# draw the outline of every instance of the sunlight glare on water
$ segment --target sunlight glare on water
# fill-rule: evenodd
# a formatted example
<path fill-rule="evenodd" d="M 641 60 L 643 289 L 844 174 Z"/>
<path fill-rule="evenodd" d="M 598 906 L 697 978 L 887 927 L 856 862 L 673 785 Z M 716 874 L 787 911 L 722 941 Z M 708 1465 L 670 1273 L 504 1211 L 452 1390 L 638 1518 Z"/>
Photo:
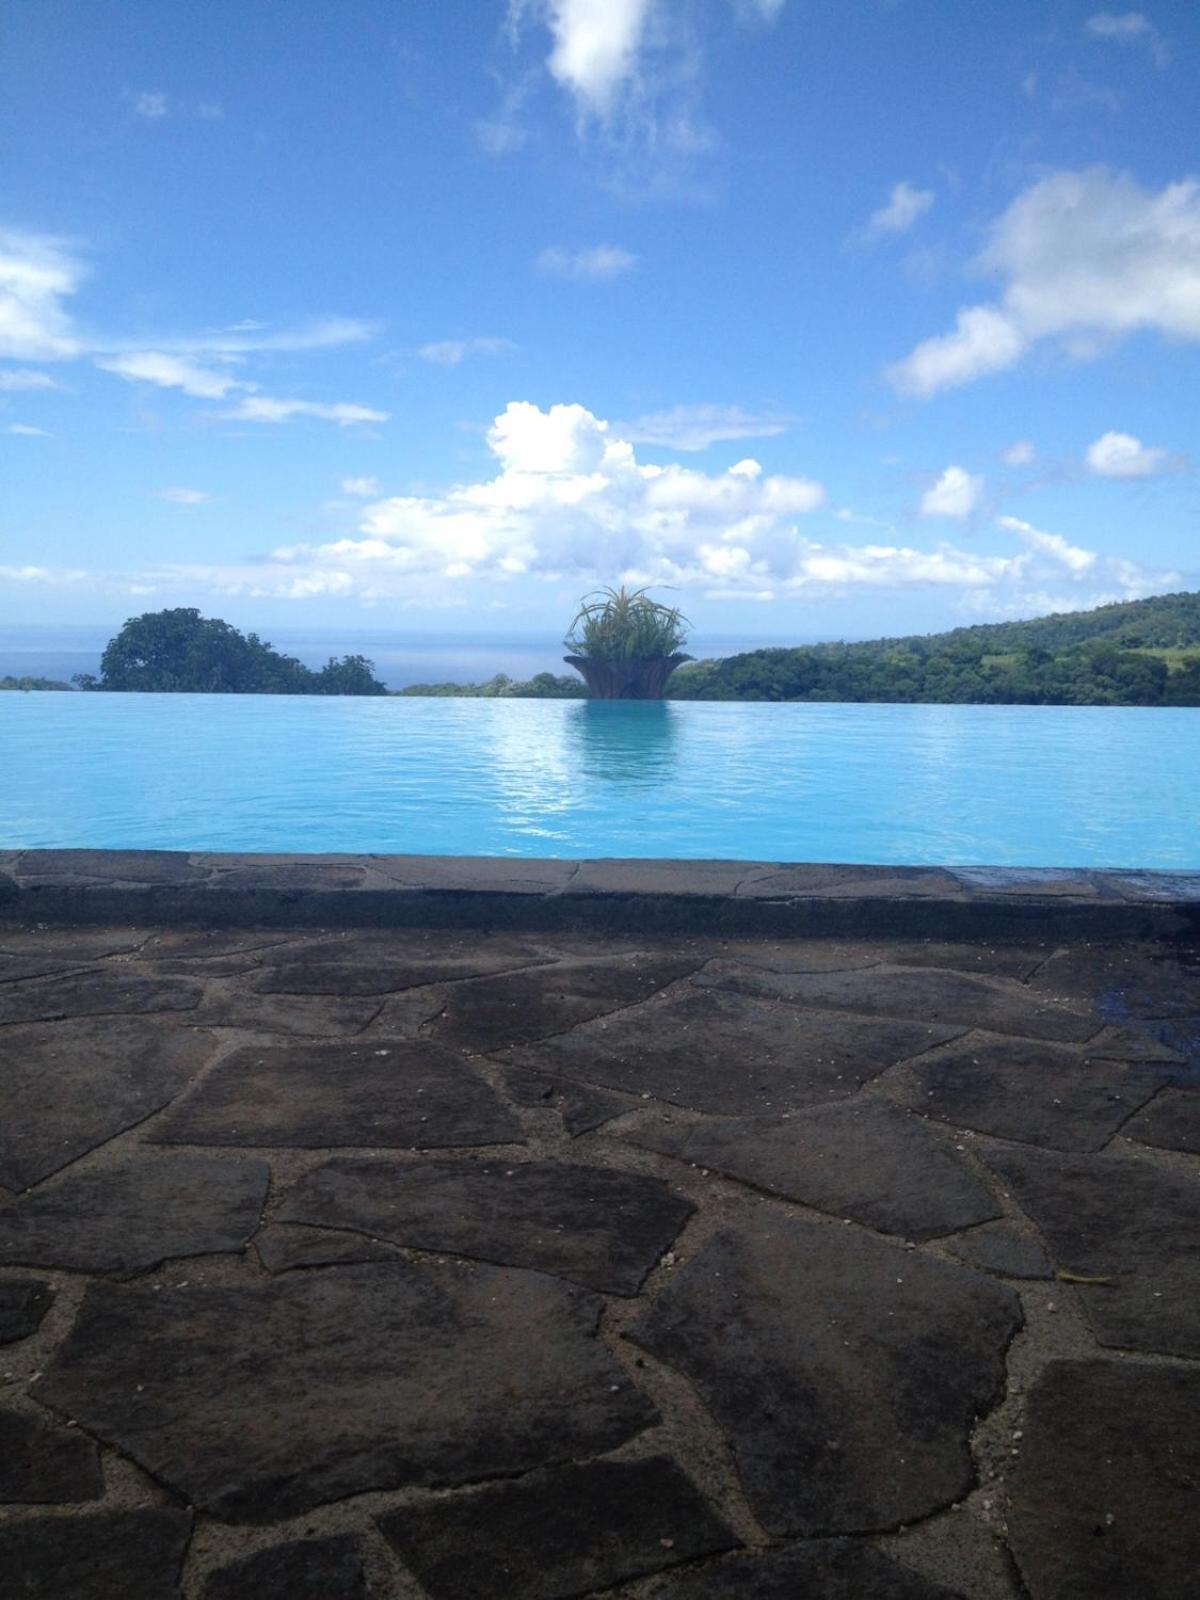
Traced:
<path fill-rule="evenodd" d="M 9 693 L 0 696 L 0 847 L 75 847 L 554 856 L 649 856 L 814 861 L 1188 868 L 1200 867 L 1200 711 L 1188 709 L 476 700 Z"/>

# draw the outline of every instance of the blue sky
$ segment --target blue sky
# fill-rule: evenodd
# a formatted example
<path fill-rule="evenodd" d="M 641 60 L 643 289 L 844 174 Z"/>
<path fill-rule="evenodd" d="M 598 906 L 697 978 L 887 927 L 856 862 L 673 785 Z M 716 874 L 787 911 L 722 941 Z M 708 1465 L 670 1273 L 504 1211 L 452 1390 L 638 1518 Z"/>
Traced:
<path fill-rule="evenodd" d="M 1181 0 L 1140 11 L 1065 0 L 824 0 L 288 0 L 204 0 L 13 0 L 2 50 L 0 245 L 0 622 L 108 622 L 176 603 L 265 629 L 356 626 L 441 633 L 559 628 L 584 589 L 619 579 L 669 587 L 702 632 L 804 638 L 925 630 L 1200 585 L 1200 177 L 1200 6 Z"/>

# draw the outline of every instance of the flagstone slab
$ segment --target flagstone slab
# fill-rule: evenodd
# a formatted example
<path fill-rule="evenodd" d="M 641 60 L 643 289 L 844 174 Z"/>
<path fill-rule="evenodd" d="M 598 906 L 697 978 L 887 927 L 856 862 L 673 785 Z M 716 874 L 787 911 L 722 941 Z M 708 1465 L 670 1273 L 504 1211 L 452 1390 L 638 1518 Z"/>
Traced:
<path fill-rule="evenodd" d="M 242 1048 L 220 1062 L 204 1080 L 157 1123 L 151 1137 L 157 1142 L 231 1146 L 334 1147 L 339 1146 L 425 1148 L 522 1142 L 523 1133 L 517 1116 L 457 1053 L 434 1043 L 374 1037 L 369 1044 L 324 1043 Z"/>
<path fill-rule="evenodd" d="M 1152 952 L 1100 945 L 1074 944 L 1054 953 L 1032 979 L 1031 987 L 1053 998 L 1086 999 L 1101 1016 L 1115 1022 L 1129 1017 L 1152 1019 L 1200 1013 L 1200 954 L 1195 947 L 1170 947 Z"/>
<path fill-rule="evenodd" d="M 768 996 L 823 1010 L 848 1011 L 864 1016 L 917 1018 L 930 1023 L 953 1024 L 1034 1038 L 1079 1042 L 1095 1034 L 1102 1024 L 1086 1007 L 1070 1008 L 1007 980 L 944 969 L 879 965 L 869 969 L 818 973 L 789 973 L 750 968 L 739 962 L 713 961 L 693 981 L 701 986 L 726 989 L 743 994 Z"/>
<path fill-rule="evenodd" d="M 944 1242 L 948 1251 L 969 1265 L 999 1276 L 1030 1280 L 1045 1280 L 1053 1277 L 1053 1265 L 1042 1246 L 1006 1219 L 985 1224 Z"/>
<path fill-rule="evenodd" d="M 17 1190 L 34 1184 L 162 1108 L 206 1066 L 218 1048 L 208 1032 L 135 1018 L 118 1017 L 18 1027 L 0 1032 L 0 1183 Z"/>
<path fill-rule="evenodd" d="M 194 864 L 188 853 L 162 850 L 40 849 L 24 853 L 19 876 L 22 884 L 64 883 L 68 885 L 89 880 L 102 883 L 133 883 L 141 885 L 189 884 L 202 881 L 207 873 Z"/>
<path fill-rule="evenodd" d="M 757 1554 L 736 1554 L 685 1572 L 671 1574 L 655 1592 L 654 1600 L 965 1600 L 959 1594 L 894 1562 L 874 1547 L 860 1540 L 826 1539 Z"/>
<path fill-rule="evenodd" d="M 0 1263 L 50 1267 L 93 1273 L 128 1273 L 144 1271 L 167 1259 L 240 1251 L 257 1228 L 269 1181 L 267 1163 L 254 1159 L 181 1152 L 144 1154 L 110 1165 L 68 1173 L 0 1208 Z"/>
<path fill-rule="evenodd" d="M 0 1026 L 81 1017 L 192 1011 L 199 1003 L 202 991 L 198 985 L 183 979 L 139 976 L 127 967 L 111 967 L 53 978 L 37 979 L 0 986 Z"/>
<path fill-rule="evenodd" d="M 22 956 L 41 959 L 59 959 L 73 964 L 86 965 L 114 955 L 128 954 L 139 951 L 147 939 L 147 931 L 131 928 L 93 927 L 82 926 L 72 927 L 6 925 L 0 928 L 0 951 L 9 957 Z"/>
<path fill-rule="evenodd" d="M 1022 1320 L 1019 1301 L 1010 1289 L 975 1273 L 842 1227 L 759 1211 L 734 1230 L 718 1234 L 669 1279 L 649 1310 L 628 1329 L 628 1337 L 692 1380 L 731 1442 L 741 1481 L 760 1520 L 772 1535 L 823 1535 L 888 1529 L 923 1517 L 961 1497 L 974 1481 L 969 1439 L 975 1419 L 989 1410 L 1003 1392 L 1005 1351 Z"/>
<path fill-rule="evenodd" d="M 503 1070 L 505 1093 L 518 1104 L 535 1109 L 549 1109 L 559 1113 L 565 1131 L 572 1137 L 577 1137 L 598 1127 L 632 1108 L 628 1102 L 609 1092 L 563 1078 L 512 1067 Z"/>
<path fill-rule="evenodd" d="M 547 1272 L 604 1292 L 633 1296 L 660 1256 L 670 1247 L 695 1208 L 660 1179 L 596 1167 L 549 1162 L 443 1161 L 402 1162 L 367 1158 L 341 1158 L 329 1162 L 304 1176 L 285 1198 L 277 1214 L 281 1220 L 333 1228 L 349 1228 L 414 1249 L 450 1253 Z"/>
<path fill-rule="evenodd" d="M 1197 1517 L 1197 1486 L 1200 1482 L 1200 1371 L 1193 1367 L 1086 1361 L 1053 1361 L 1037 1379 L 1027 1399 L 1022 1450 L 1014 1468 L 1009 1519 L 1012 1547 L 1034 1600 L 1192 1600 L 1200 1571 L 1200 1521 Z"/>
<path fill-rule="evenodd" d="M 0 985 L 79 971 L 86 963 L 47 955 L 43 957 L 0 954 Z"/>
<path fill-rule="evenodd" d="M 665 1113 L 641 1120 L 619 1135 L 628 1141 L 725 1174 L 781 1196 L 885 1232 L 923 1240 L 996 1217 L 1000 1207 L 984 1185 L 918 1118 L 883 1102 L 861 1099 L 807 1108 L 780 1118 L 732 1118 L 685 1124 Z"/>
<path fill-rule="evenodd" d="M 191 1512 L 171 1509 L 90 1512 L 73 1517 L 41 1516 L 0 1524 L 0 1596 L 5 1600 L 104 1600 L 180 1600 L 179 1578 L 191 1530 Z"/>
<path fill-rule="evenodd" d="M 904 1100 L 913 1110 L 949 1124 L 1047 1148 L 1082 1151 L 1100 1150 L 1140 1106 L 1151 1099 L 1166 1080 L 1153 1066 L 1096 1059 L 1083 1049 L 1029 1039 L 1017 1039 L 980 1031 L 930 1052 L 904 1069 Z"/>
<path fill-rule="evenodd" d="M 353 1535 L 343 1534 L 322 1538 L 298 1539 L 275 1545 L 231 1563 L 208 1575 L 204 1590 L 204 1600 L 368 1600 L 360 1540 Z"/>
<path fill-rule="evenodd" d="M 996 1148 L 983 1153 L 986 1160 L 1011 1188 L 1014 1198 L 1043 1234 L 1057 1268 L 1084 1277 L 1112 1280 L 1076 1288 L 1076 1296 L 1099 1342 L 1106 1346 L 1181 1356 L 1200 1356 L 1200 1177 L 1164 1170 L 1147 1159 L 1129 1155 L 1077 1156 L 1040 1151 Z"/>
<path fill-rule="evenodd" d="M 502 947 L 436 946 L 424 948 L 418 939 L 368 943 L 350 942 L 330 954 L 308 951 L 284 953 L 283 958 L 270 962 L 255 987 L 260 994 L 385 995 L 406 989 L 485 976 L 525 966 L 537 958 L 526 949 L 509 953 Z"/>
<path fill-rule="evenodd" d="M 476 1265 L 381 1263 L 286 1274 L 265 1284 L 178 1287 L 159 1293 L 149 1286 L 102 1283 L 89 1286 L 73 1329 L 32 1393 L 125 1453 L 195 1506 L 225 1520 L 265 1523 L 353 1494 L 411 1484 L 450 1485 L 608 1451 L 659 1419 L 595 1336 L 603 1302 L 594 1294 L 544 1274 Z"/>
<path fill-rule="evenodd" d="M 343 1037 L 362 1032 L 380 1014 L 380 997 L 297 996 L 261 995 L 244 986 L 226 985 L 209 991 L 189 1020 L 196 1025 L 236 1029 L 253 1033 L 305 1037 Z M 426 1001 L 412 1020 L 412 1032 L 437 1008 Z M 404 1031 L 397 1025 L 394 1032 Z"/>
<path fill-rule="evenodd" d="M 398 1507 L 376 1518 L 382 1531 L 432 1600 L 556 1600 L 590 1594 L 707 1554 L 735 1548 L 740 1542 L 672 1459 L 656 1456 L 643 1460 L 570 1465 L 442 1499 Z"/>
<path fill-rule="evenodd" d="M 10 1410 L 0 1410 L 0 1503 L 52 1504 L 77 1503 L 101 1498 L 104 1489 L 96 1443 L 78 1431 L 66 1429 L 41 1416 Z M 0 1594 L 4 1581 L 0 1576 Z"/>
<path fill-rule="evenodd" d="M 289 1224 L 271 1224 L 255 1236 L 254 1243 L 257 1254 L 268 1271 L 275 1273 L 303 1268 L 396 1259 L 396 1250 L 361 1233 Z"/>
<path fill-rule="evenodd" d="M 1025 979 L 1045 961 L 1049 952 L 1045 946 L 965 944 L 932 939 L 919 940 L 807 939 L 775 942 L 767 940 L 738 940 L 723 942 L 722 959 L 751 967 L 784 973 L 814 973 L 870 969 L 882 966 L 929 967 Z"/>
<path fill-rule="evenodd" d="M 0 1344 L 12 1343 L 28 1337 L 36 1332 L 54 1300 L 54 1292 L 46 1281 L 37 1279 L 0 1280 Z"/>
<path fill-rule="evenodd" d="M 835 1012 L 805 1011 L 739 995 L 685 986 L 685 990 L 576 1027 L 569 1033 L 506 1053 L 513 1065 L 656 1098 L 706 1112 L 740 1115 L 775 1113 L 850 1096 L 896 1062 L 956 1036 L 962 1027 L 885 1019 L 862 1019 Z"/>
<path fill-rule="evenodd" d="M 1142 1108 L 1122 1129 L 1123 1136 L 1148 1145 L 1200 1155 L 1200 1093 L 1168 1087 Z"/>
<path fill-rule="evenodd" d="M 592 1018 L 644 1001 L 661 989 L 696 970 L 699 960 L 694 956 L 641 956 L 597 958 L 586 962 L 561 963 L 528 971 L 461 984 L 447 994 L 445 1007 L 432 1027 L 432 1036 L 473 1051 L 493 1051 L 560 1033 Z"/>

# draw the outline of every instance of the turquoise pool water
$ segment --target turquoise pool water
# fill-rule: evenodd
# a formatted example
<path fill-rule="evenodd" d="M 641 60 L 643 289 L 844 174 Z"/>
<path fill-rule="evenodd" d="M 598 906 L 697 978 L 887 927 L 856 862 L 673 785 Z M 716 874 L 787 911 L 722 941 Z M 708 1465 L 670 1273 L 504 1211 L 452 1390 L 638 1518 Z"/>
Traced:
<path fill-rule="evenodd" d="M 0 847 L 90 847 L 580 856 L 657 856 L 861 862 L 1197 868 L 1200 864 L 1200 711 L 1187 709 L 570 702 L 0 693 Z"/>

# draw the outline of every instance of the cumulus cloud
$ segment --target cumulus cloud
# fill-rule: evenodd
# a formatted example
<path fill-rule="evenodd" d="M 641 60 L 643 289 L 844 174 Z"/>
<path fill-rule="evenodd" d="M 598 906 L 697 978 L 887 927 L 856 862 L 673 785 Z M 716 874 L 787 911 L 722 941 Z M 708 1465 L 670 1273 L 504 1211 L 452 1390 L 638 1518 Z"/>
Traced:
<path fill-rule="evenodd" d="M 651 444 L 684 451 L 702 450 L 715 443 L 742 439 L 776 437 L 785 433 L 794 425 L 794 417 L 769 412 L 753 413 L 736 406 L 700 404 L 678 406 L 612 425 L 622 437 L 633 443 Z"/>
<path fill-rule="evenodd" d="M 1144 446 L 1135 436 L 1110 430 L 1093 442 L 1086 452 L 1087 465 L 1092 472 L 1101 476 L 1116 478 L 1142 478 L 1151 476 L 1161 469 L 1168 457 L 1165 448 Z"/>
<path fill-rule="evenodd" d="M 1160 69 L 1169 63 L 1170 51 L 1158 28 L 1144 13 L 1135 11 L 1120 13 L 1105 11 L 1089 16 L 1084 25 L 1086 32 L 1093 37 L 1121 44 L 1132 44 L 1147 47 Z"/>
<path fill-rule="evenodd" d="M 921 498 L 920 515 L 962 519 L 971 515 L 980 505 L 985 483 L 981 476 L 971 474 L 959 466 L 951 464 Z"/>
<path fill-rule="evenodd" d="M 934 191 L 918 189 L 905 179 L 893 185 L 887 203 L 873 213 L 855 236 L 858 242 L 867 244 L 908 231 L 933 205 L 935 198 Z"/>
<path fill-rule="evenodd" d="M 169 503 L 187 506 L 193 506 L 211 502 L 214 497 L 203 491 L 187 487 L 169 487 L 156 492 L 158 498 Z"/>
<path fill-rule="evenodd" d="M 141 351 L 98 359 L 96 365 L 129 381 L 147 382 L 163 388 L 177 388 L 189 396 L 206 399 L 222 399 L 233 390 L 249 387 L 226 370 L 202 366 L 185 358 L 162 351 Z"/>
<path fill-rule="evenodd" d="M 1026 439 L 1021 439 L 1013 442 L 1001 452 L 1001 458 L 1005 465 L 1016 468 L 1027 466 L 1033 463 L 1037 454 L 1032 442 Z"/>
<path fill-rule="evenodd" d="M 458 365 L 472 355 L 494 356 L 509 353 L 515 349 L 513 342 L 505 338 L 487 337 L 476 337 L 467 339 L 451 339 L 426 343 L 418 348 L 417 353 L 420 358 L 432 364 L 448 366 Z"/>
<path fill-rule="evenodd" d="M 514 0 L 509 12 L 516 20 L 528 13 L 536 13 L 550 30 L 552 47 L 547 64 L 554 79 L 575 97 L 582 110 L 601 117 L 610 114 L 620 88 L 635 76 L 652 8 L 652 0 Z"/>
<path fill-rule="evenodd" d="M 63 240 L 16 230 L 0 230 L 0 358 L 19 360 L 62 360 L 75 358 L 81 350 L 65 302 L 78 291 L 84 276 L 83 264 Z"/>
<path fill-rule="evenodd" d="M 1176 339 L 1200 340 L 1200 183 L 1193 179 L 1170 183 L 1157 192 L 1144 189 L 1130 177 L 1097 167 L 1083 172 L 1063 172 L 1039 181 L 1018 196 L 992 228 L 989 242 L 975 264 L 977 271 L 1003 280 L 999 301 L 960 309 L 953 331 L 923 341 L 887 374 L 901 393 L 926 396 L 1012 366 L 1037 342 L 1056 337 L 1076 354 L 1095 353 L 1131 333 L 1147 329 Z"/>
<path fill-rule="evenodd" d="M 390 413 L 361 405 L 348 403 L 320 403 L 306 400 L 278 398 L 254 394 L 242 398 L 235 408 L 222 414 L 228 419 L 261 423 L 284 423 L 296 417 L 310 417 L 334 422 L 343 427 L 361 424 L 387 422 Z"/>
<path fill-rule="evenodd" d="M 613 245 L 600 245 L 570 252 L 559 247 L 550 247 L 542 251 L 536 259 L 537 269 L 545 275 L 581 281 L 608 281 L 630 270 L 636 265 L 637 257 L 621 247 Z"/>
<path fill-rule="evenodd" d="M 353 476 L 341 479 L 341 488 L 343 493 L 358 498 L 370 499 L 378 495 L 380 486 L 377 478 L 369 476 Z"/>

